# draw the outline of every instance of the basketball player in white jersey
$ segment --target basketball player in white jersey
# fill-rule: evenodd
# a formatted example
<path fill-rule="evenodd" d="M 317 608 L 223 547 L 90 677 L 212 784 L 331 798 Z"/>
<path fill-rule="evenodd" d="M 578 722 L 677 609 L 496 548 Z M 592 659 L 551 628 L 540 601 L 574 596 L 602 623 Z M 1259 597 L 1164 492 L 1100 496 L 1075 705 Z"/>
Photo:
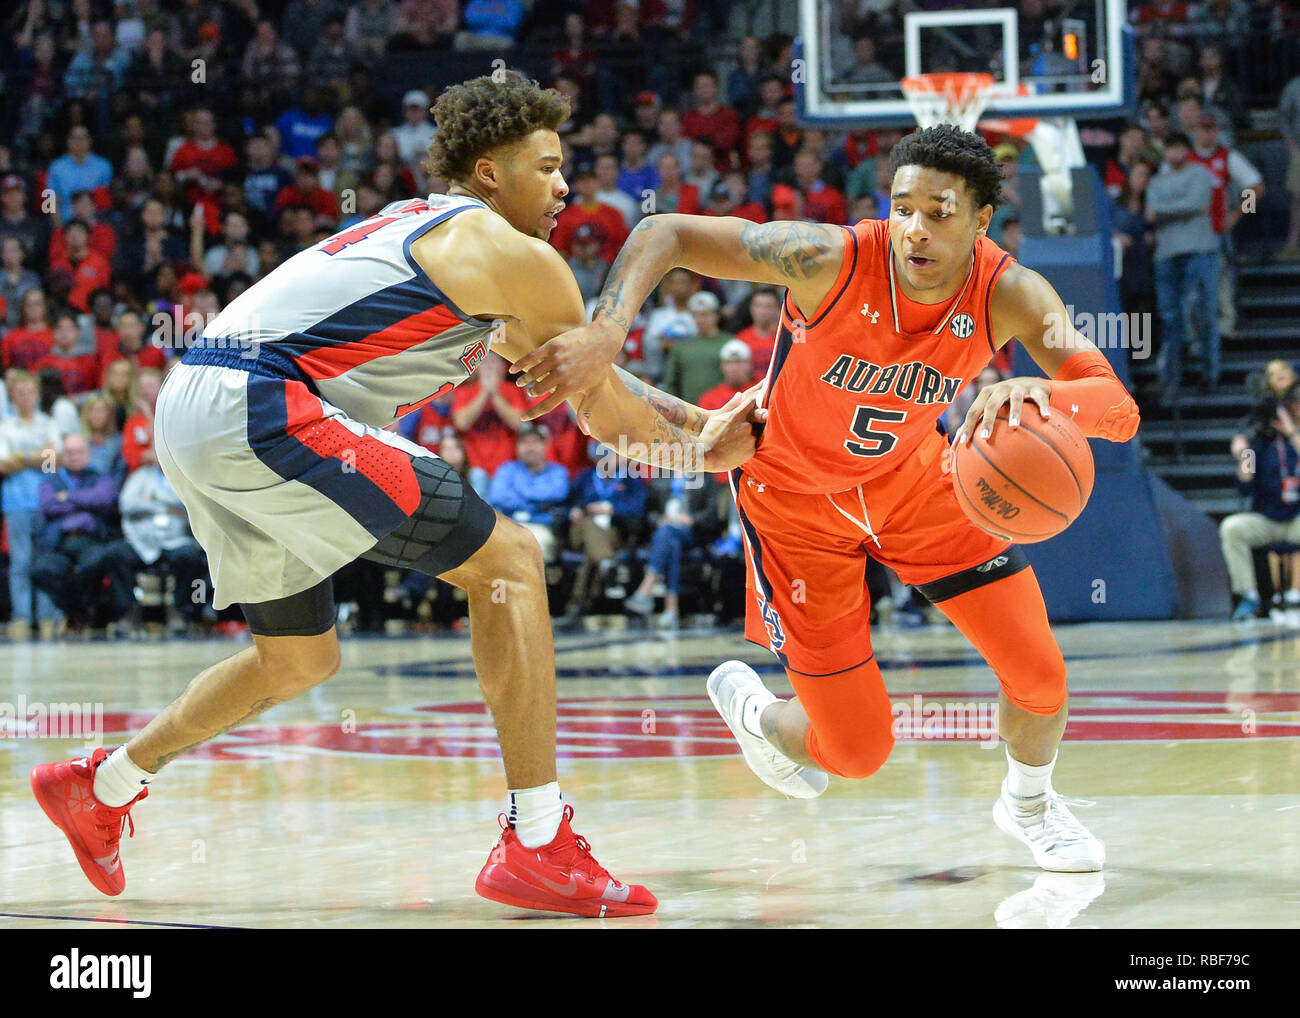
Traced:
<path fill-rule="evenodd" d="M 553 647 L 540 547 L 528 530 L 493 511 L 443 460 L 382 428 L 466 379 L 492 348 L 513 360 L 586 319 L 578 286 L 560 255 L 546 243 L 566 193 L 557 128 L 570 116 L 564 97 L 511 73 L 499 81 L 485 76 L 446 90 L 433 108 L 439 129 L 429 154 L 432 173 L 453 183 L 448 194 L 400 202 L 295 256 L 231 302 L 169 374 L 156 405 L 155 438 L 159 463 L 186 506 L 194 532 L 208 555 L 217 606 L 241 605 L 254 645 L 207 669 L 123 748 L 35 768 L 30 783 L 44 811 L 69 839 L 86 876 L 104 894 L 120 894 L 125 884 L 118 844 L 130 811 L 166 762 L 330 678 L 340 663 L 330 575 L 357 556 L 438 576 L 468 592 L 472 649 L 479 680 L 498 732 L 511 799 L 503 833 L 475 885 L 480 895 L 514 906 L 592 916 L 653 913 L 658 902 L 646 888 L 617 881 L 595 861 L 585 840 L 573 834 L 556 779 Z M 645 443 L 647 461 L 664 468 L 726 470 L 753 455 L 753 428 L 764 415 L 739 397 L 721 411 L 707 413 L 613 370 L 574 400 L 591 435 L 611 445 Z"/>

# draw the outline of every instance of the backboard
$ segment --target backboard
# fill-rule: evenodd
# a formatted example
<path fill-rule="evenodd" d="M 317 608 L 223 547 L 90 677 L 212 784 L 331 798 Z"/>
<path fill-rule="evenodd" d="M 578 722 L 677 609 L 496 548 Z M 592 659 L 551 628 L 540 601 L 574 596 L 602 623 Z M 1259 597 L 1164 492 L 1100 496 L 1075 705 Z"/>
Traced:
<path fill-rule="evenodd" d="M 933 0 L 897 21 L 891 5 L 865 0 L 800 0 L 800 35 L 795 45 L 795 97 L 801 123 L 846 127 L 884 127 L 915 123 L 900 86 L 901 77 L 938 71 L 985 71 L 998 82 L 985 115 L 992 117 L 1065 117 L 1091 119 L 1120 116 L 1135 109 L 1133 34 L 1126 23 L 1124 0 L 1066 0 L 1046 18 L 1042 0 L 1021 0 L 1019 7 L 968 9 L 946 0 Z"/>

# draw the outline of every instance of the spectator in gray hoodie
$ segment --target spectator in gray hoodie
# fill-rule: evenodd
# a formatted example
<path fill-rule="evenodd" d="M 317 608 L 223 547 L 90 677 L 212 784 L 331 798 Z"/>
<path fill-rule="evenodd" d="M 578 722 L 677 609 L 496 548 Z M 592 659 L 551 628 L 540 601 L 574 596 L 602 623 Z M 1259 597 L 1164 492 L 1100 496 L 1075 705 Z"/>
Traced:
<path fill-rule="evenodd" d="M 1192 145 L 1186 135 L 1175 131 L 1166 138 L 1163 164 L 1146 188 L 1146 221 L 1153 225 L 1155 236 L 1155 287 L 1162 334 L 1160 361 L 1164 398 L 1169 402 L 1181 386 L 1181 363 L 1188 316 L 1203 343 L 1204 387 L 1212 390 L 1218 383 L 1220 364 L 1220 336 L 1217 317 L 1218 277 L 1222 270 L 1220 246 L 1211 224 L 1211 209 L 1215 180 L 1207 168 L 1189 160 Z"/>

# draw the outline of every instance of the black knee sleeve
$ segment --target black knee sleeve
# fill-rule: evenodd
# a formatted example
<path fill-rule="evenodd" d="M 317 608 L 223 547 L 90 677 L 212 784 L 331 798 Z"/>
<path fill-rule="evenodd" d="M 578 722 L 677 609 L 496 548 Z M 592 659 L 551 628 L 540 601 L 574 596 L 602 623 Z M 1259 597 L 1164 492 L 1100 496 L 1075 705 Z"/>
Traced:
<path fill-rule="evenodd" d="M 335 623 L 335 608 L 332 579 L 328 578 L 312 588 L 287 597 L 265 602 L 240 605 L 251 633 L 264 636 L 316 636 L 327 632 Z"/>
<path fill-rule="evenodd" d="M 414 457 L 412 462 L 422 493 L 421 502 L 409 518 L 362 557 L 385 565 L 413 569 L 430 576 L 437 576 L 458 567 L 487 542 L 496 523 L 496 513 L 452 467 L 436 457 Z"/>

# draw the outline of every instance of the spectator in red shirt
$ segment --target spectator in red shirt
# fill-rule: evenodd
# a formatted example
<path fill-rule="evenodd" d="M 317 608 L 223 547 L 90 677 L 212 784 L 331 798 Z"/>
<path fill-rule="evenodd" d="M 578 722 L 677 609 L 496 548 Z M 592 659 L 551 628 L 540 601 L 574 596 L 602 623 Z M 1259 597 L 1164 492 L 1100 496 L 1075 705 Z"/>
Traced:
<path fill-rule="evenodd" d="M 1104 175 L 1104 182 L 1107 191 L 1112 197 L 1117 199 L 1125 187 L 1129 171 L 1138 161 L 1149 161 L 1155 154 L 1141 125 L 1134 123 L 1126 127 L 1120 135 L 1117 154 L 1107 162 Z"/>
<path fill-rule="evenodd" d="M 804 215 L 809 219 L 818 222 L 843 226 L 847 221 L 847 204 L 844 193 L 822 181 L 823 162 L 814 152 L 804 149 L 796 155 L 794 163 L 795 184 L 805 197 Z"/>
<path fill-rule="evenodd" d="M 140 371 L 137 380 L 136 412 L 127 418 L 124 424 L 121 455 L 129 473 L 142 465 L 156 465 L 157 459 L 154 448 L 153 435 L 154 413 L 158 394 L 162 380 L 162 372 L 147 368 Z"/>
<path fill-rule="evenodd" d="M 98 221 L 95 203 L 91 191 L 81 190 L 74 193 L 71 200 L 71 218 L 85 222 L 90 226 L 90 248 L 104 256 L 111 264 L 117 247 L 117 235 L 113 227 L 106 223 Z M 51 237 L 48 253 L 49 261 L 54 262 L 66 258 L 66 241 L 62 227 L 54 231 Z"/>
<path fill-rule="evenodd" d="M 485 469 L 491 476 L 502 463 L 515 459 L 516 435 L 520 425 L 522 412 L 528 405 L 527 398 L 519 387 L 506 381 L 506 362 L 496 354 L 489 354 L 478 368 L 473 379 L 457 388 L 452 402 L 452 423 L 463 439 L 470 464 Z"/>
<path fill-rule="evenodd" d="M 757 132 L 772 134 L 779 129 L 779 107 L 786 94 L 786 83 L 780 76 L 768 75 L 761 81 L 759 88 L 759 105 L 757 111 L 745 122 L 744 135 L 747 147 L 750 137 Z"/>
<path fill-rule="evenodd" d="M 101 387 L 109 365 L 118 360 L 128 360 L 137 372 L 145 367 L 161 371 L 165 365 L 165 355 L 161 348 L 146 340 L 144 322 L 136 312 L 128 310 L 119 315 L 116 325 L 116 332 L 106 333 L 97 348 Z"/>
<path fill-rule="evenodd" d="M 762 223 L 767 221 L 766 209 L 756 203 L 744 201 L 745 195 L 745 176 L 739 171 L 731 171 L 713 186 L 708 206 L 703 210 L 703 214 L 711 216 L 728 216 L 747 219 L 756 223 Z"/>
<path fill-rule="evenodd" d="M 1147 25 L 1159 23 L 1167 23 L 1182 26 L 1186 25 L 1188 18 L 1188 5 L 1177 0 L 1152 0 L 1152 2 L 1142 6 L 1132 13 L 1131 17 L 1134 22 L 1140 25 Z"/>
<path fill-rule="evenodd" d="M 338 204 L 335 195 L 319 186 L 318 171 L 318 162 L 314 156 L 302 156 L 295 162 L 297 173 L 294 183 L 282 189 L 276 197 L 274 209 L 277 214 L 286 207 L 292 205 L 302 205 L 311 209 L 315 216 L 337 221 L 339 214 Z"/>
<path fill-rule="evenodd" d="M 587 45 L 583 15 L 571 11 L 565 18 L 563 27 L 564 41 L 563 47 L 553 54 L 551 68 L 552 76 L 566 76 L 578 83 L 581 88 L 588 88 L 592 83 L 598 70 L 595 54 Z"/>
<path fill-rule="evenodd" d="M 571 254 L 572 238 L 578 227 L 587 224 L 597 227 L 605 239 L 600 255 L 612 264 L 628 235 L 628 230 L 622 214 L 616 209 L 597 200 L 596 195 L 599 185 L 593 170 L 585 168 L 578 172 L 574 184 L 576 198 L 557 216 L 557 226 L 550 239 L 553 246 L 567 257 Z"/>
<path fill-rule="evenodd" d="M 44 292 L 39 289 L 32 289 L 23 296 L 20 314 L 20 324 L 6 333 L 0 346 L 0 354 L 5 369 L 16 367 L 31 371 L 35 371 L 35 365 L 51 351 L 53 344 L 53 334 L 49 318 L 48 305 Z"/>
<path fill-rule="evenodd" d="M 682 115 L 682 127 L 685 135 L 693 139 L 703 139 L 709 141 L 715 149 L 717 167 L 720 171 L 730 168 L 740 137 L 740 119 L 736 111 L 723 105 L 719 100 L 720 91 L 717 76 L 710 71 L 702 71 L 695 76 L 693 90 L 696 107 Z"/>
<path fill-rule="evenodd" d="M 655 191 L 655 212 L 662 213 L 697 214 L 699 210 L 699 194 L 697 186 L 684 181 L 680 164 L 676 156 L 671 152 L 666 151 L 660 155 L 656 166 L 659 176 L 659 183 Z"/>
<path fill-rule="evenodd" d="M 452 418 L 452 407 L 454 400 L 454 392 L 449 392 L 443 397 L 426 404 L 416 416 L 415 425 L 400 429 L 402 433 L 418 444 L 436 453 L 444 437 L 449 433 L 454 434 L 455 430 Z"/>
<path fill-rule="evenodd" d="M 37 371 L 47 367 L 55 368 L 62 376 L 65 394 L 73 397 L 96 388 L 100 379 L 98 357 L 94 354 L 80 355 L 76 352 L 80 338 L 80 327 L 75 314 L 68 310 L 63 310 L 54 315 L 53 330 L 53 344 L 49 353 L 35 364 Z"/>
<path fill-rule="evenodd" d="M 64 229 L 67 250 L 64 258 L 51 262 L 51 271 L 63 270 L 72 277 L 72 287 L 67 298 L 68 303 L 80 311 L 89 313 L 89 294 L 102 287 L 112 287 L 112 273 L 110 264 L 103 256 L 89 248 L 90 228 L 82 220 L 71 220 Z"/>
<path fill-rule="evenodd" d="M 184 187 L 183 197 L 187 205 L 203 203 L 208 234 L 216 234 L 220 227 L 219 217 L 223 185 L 221 177 L 225 172 L 239 166 L 239 159 L 233 148 L 217 137 L 215 117 L 210 109 L 199 107 L 191 111 L 189 118 L 189 138 L 174 151 L 168 167 Z"/>
<path fill-rule="evenodd" d="M 720 409 L 737 393 L 748 389 L 760 376 L 755 372 L 749 347 L 737 338 L 723 344 L 719 356 L 723 380 L 717 385 L 701 394 L 697 402 L 701 409 L 710 410 Z M 715 480 L 721 484 L 727 483 L 728 475 L 724 472 L 714 474 Z"/>
<path fill-rule="evenodd" d="M 792 164 L 795 154 L 802 148 L 803 132 L 798 123 L 796 106 L 792 99 L 786 99 L 781 102 L 778 108 L 778 126 L 773 135 L 772 162 L 778 168 L 786 168 Z"/>
<path fill-rule="evenodd" d="M 776 290 L 769 288 L 763 288 L 755 291 L 750 297 L 749 308 L 752 324 L 738 333 L 737 339 L 745 343 L 751 352 L 752 365 L 757 377 L 766 375 L 771 358 L 780 321 L 781 299 Z"/>
<path fill-rule="evenodd" d="M 786 184 L 777 184 L 772 189 L 771 199 L 772 211 L 771 217 L 772 221 L 795 221 L 804 219 L 804 196 L 800 191 Z"/>
<path fill-rule="evenodd" d="M 720 409 L 735 395 L 749 388 L 759 377 L 755 371 L 749 346 L 737 338 L 728 341 L 722 346 L 719 355 L 723 381 L 702 394 L 697 405 L 706 410 Z"/>

